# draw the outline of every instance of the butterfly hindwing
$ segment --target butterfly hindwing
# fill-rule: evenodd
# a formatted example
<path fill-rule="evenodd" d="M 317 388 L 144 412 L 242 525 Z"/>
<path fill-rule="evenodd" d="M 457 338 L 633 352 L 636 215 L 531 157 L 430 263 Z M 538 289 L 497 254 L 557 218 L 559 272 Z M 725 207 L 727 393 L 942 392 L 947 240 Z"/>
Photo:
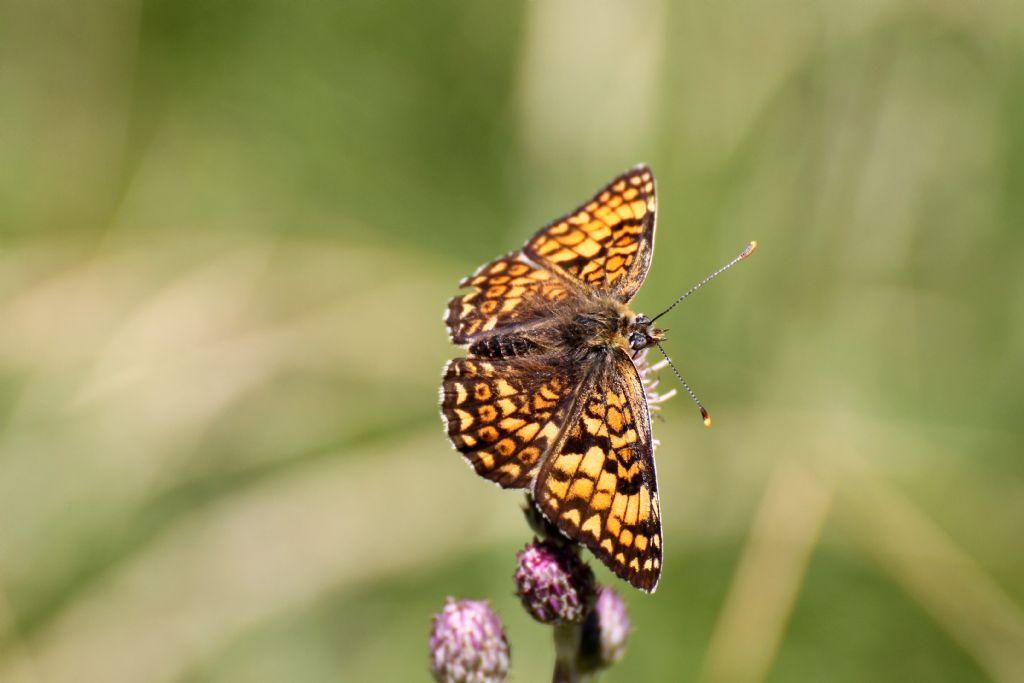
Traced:
<path fill-rule="evenodd" d="M 543 371 L 532 365 L 528 368 L 517 360 L 498 360 L 463 358 L 450 361 L 445 369 L 442 386 L 442 410 L 450 440 L 480 475 L 506 488 L 529 488 L 532 484 L 543 457 L 555 444 L 565 421 L 577 383 L 567 370 L 553 366 Z"/>
<path fill-rule="evenodd" d="M 588 287 L 607 292 L 623 302 L 630 301 L 643 283 L 652 260 L 655 228 L 656 196 L 653 175 L 648 167 L 640 165 L 616 178 L 590 200 L 571 213 L 553 222 L 538 232 L 526 245 L 523 251 L 530 259 L 565 279 L 578 281 Z"/>
<path fill-rule="evenodd" d="M 644 386 L 632 361 L 623 351 L 615 350 L 606 356 L 597 358 L 576 400 L 576 407 L 559 449 L 545 458 L 537 474 L 533 493 L 541 510 L 567 536 L 585 545 L 620 577 L 645 591 L 653 591 L 659 579 L 662 559 L 661 524 L 649 413 Z"/>

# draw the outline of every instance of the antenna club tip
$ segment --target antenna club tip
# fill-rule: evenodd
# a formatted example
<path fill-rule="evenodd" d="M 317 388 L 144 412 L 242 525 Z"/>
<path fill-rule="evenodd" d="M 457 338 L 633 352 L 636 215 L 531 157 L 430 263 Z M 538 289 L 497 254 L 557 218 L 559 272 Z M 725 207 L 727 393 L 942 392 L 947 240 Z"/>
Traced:
<path fill-rule="evenodd" d="M 752 240 L 747 246 L 742 253 L 741 258 L 745 258 L 755 251 L 759 243 L 755 240 Z"/>
<path fill-rule="evenodd" d="M 705 427 L 710 428 L 712 423 L 710 414 L 701 406 L 700 410 L 703 420 Z"/>

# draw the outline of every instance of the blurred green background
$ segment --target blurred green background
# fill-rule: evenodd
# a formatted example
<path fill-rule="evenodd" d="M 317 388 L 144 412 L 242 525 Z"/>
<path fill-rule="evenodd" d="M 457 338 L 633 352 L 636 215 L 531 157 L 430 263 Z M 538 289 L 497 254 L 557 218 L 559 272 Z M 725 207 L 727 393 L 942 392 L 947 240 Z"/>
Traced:
<path fill-rule="evenodd" d="M 428 621 L 447 595 L 490 599 L 509 629 L 515 682 L 548 680 L 553 653 L 549 630 L 529 621 L 512 596 L 513 553 L 528 539 L 517 493 L 503 493 L 475 476 L 446 443 L 436 405 L 441 366 L 454 354 L 439 318 L 459 279 L 583 200 L 621 170 L 645 160 L 659 178 L 659 234 L 653 267 L 635 308 L 652 314 L 754 238 L 762 245 L 752 258 L 672 313 L 669 349 L 717 420 L 707 432 L 687 399 L 670 401 L 655 426 L 667 543 L 662 585 L 652 597 L 617 582 L 636 627 L 626 657 L 606 681 L 1023 681 L 1024 671 L 1024 6 L 1017 2 L 572 1 L 288 2 L 281 0 L 1 0 L 0 19 L 0 681 L 23 683 L 421 681 L 426 675 Z"/>

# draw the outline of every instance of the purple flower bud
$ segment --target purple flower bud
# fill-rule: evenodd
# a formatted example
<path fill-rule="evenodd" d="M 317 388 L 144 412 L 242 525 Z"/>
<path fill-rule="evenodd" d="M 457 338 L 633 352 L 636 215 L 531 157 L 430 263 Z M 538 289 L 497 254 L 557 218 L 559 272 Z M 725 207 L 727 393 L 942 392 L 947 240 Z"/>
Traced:
<path fill-rule="evenodd" d="M 502 683 L 507 676 L 509 665 L 509 648 L 500 619 L 491 609 L 486 601 L 459 600 L 449 597 L 442 611 L 434 617 L 430 642 L 431 672 L 438 683 Z"/>
<path fill-rule="evenodd" d="M 598 590 L 598 596 L 594 607 L 584 623 L 580 650 L 581 654 L 581 670 L 592 671 L 609 666 L 623 657 L 630 630 L 630 624 L 624 603 L 616 592 L 611 588 L 602 586 Z"/>
<path fill-rule="evenodd" d="M 518 565 L 515 574 L 517 593 L 528 612 L 538 621 L 548 624 L 559 624 L 583 621 L 593 602 L 595 593 L 593 573 L 574 550 L 556 542 L 535 540 L 517 554 Z"/>

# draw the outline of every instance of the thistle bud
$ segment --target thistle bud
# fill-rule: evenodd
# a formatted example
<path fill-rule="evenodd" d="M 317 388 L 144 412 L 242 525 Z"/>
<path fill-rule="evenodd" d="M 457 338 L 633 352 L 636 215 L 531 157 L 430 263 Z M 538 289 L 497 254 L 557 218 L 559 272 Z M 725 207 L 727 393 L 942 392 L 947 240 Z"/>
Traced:
<path fill-rule="evenodd" d="M 608 587 L 603 586 L 598 589 L 598 594 L 594 608 L 587 617 L 584 623 L 580 649 L 581 669 L 585 671 L 593 671 L 610 666 L 623 657 L 630 630 L 630 624 L 624 603 L 615 591 Z"/>
<path fill-rule="evenodd" d="M 449 597 L 442 611 L 434 617 L 430 643 L 431 671 L 437 683 L 502 683 L 507 676 L 509 665 L 509 648 L 501 621 L 485 601 L 459 600 Z"/>
<path fill-rule="evenodd" d="M 535 540 L 517 554 L 517 568 L 515 575 L 518 595 L 527 611 L 538 621 L 548 624 L 582 622 L 593 603 L 595 592 L 594 576 L 590 568 L 579 557 L 576 551 L 558 543 Z"/>

